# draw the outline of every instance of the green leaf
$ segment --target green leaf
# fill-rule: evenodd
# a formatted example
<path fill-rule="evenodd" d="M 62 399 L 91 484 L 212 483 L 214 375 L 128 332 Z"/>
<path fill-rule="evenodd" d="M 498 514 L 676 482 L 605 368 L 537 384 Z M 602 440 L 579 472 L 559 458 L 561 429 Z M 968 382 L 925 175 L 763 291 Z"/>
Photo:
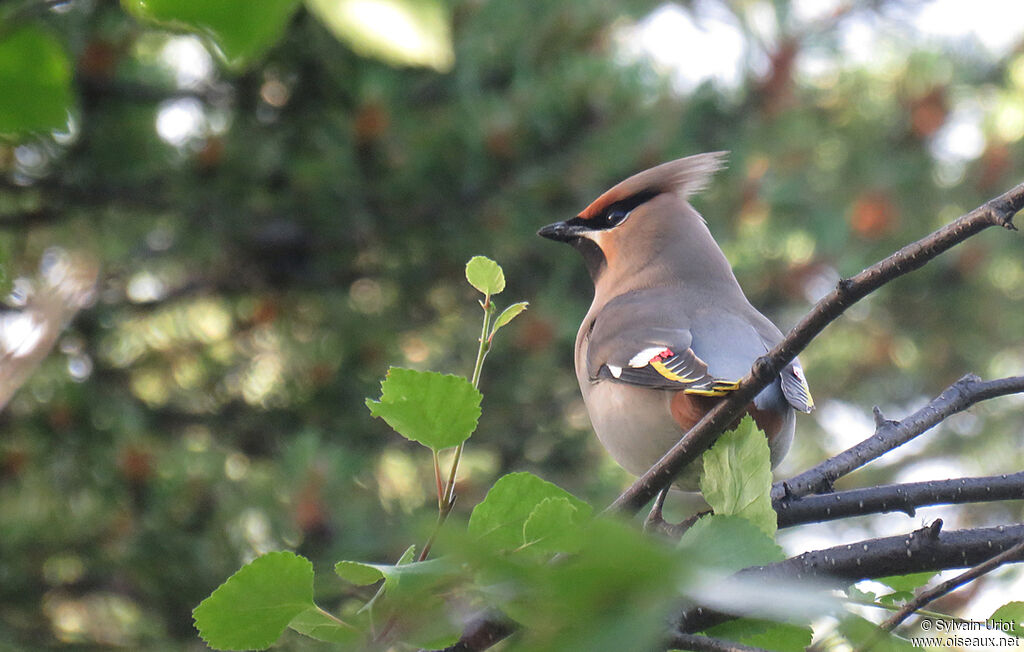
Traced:
<path fill-rule="evenodd" d="M 903 604 L 914 598 L 914 593 L 910 591 L 896 591 L 878 597 L 877 602 L 882 605 L 891 606 Z"/>
<path fill-rule="evenodd" d="M 883 630 L 871 622 L 858 616 L 848 615 L 841 620 L 838 628 L 840 632 L 855 650 L 869 643 L 874 643 L 872 649 L 889 652 L 912 652 L 917 649 L 908 641 Z"/>
<path fill-rule="evenodd" d="M 383 579 L 385 584 L 371 602 L 376 619 L 393 621 L 394 634 L 402 640 L 417 647 L 431 649 L 444 648 L 458 640 L 461 630 L 461 622 L 450 617 L 443 598 L 462 578 L 461 570 L 447 559 L 402 563 L 408 556 L 411 547 L 403 556 L 399 564 L 391 565 L 344 561 L 336 563 L 335 572 L 343 578 L 357 584 L 368 584 Z"/>
<path fill-rule="evenodd" d="M 869 603 L 874 603 L 877 597 L 875 593 L 861 590 L 855 586 L 851 586 L 846 589 L 847 596 L 850 600 Z"/>
<path fill-rule="evenodd" d="M 587 542 L 578 552 L 554 564 L 518 555 L 489 555 L 489 561 L 479 561 L 476 567 L 490 566 L 486 584 L 495 588 L 488 596 L 490 604 L 522 625 L 514 649 L 545 652 L 655 649 L 671 610 L 675 607 L 687 560 L 662 543 L 642 534 L 638 529 L 611 519 L 601 518 L 582 523 L 580 535 Z"/>
<path fill-rule="evenodd" d="M 730 574 L 748 566 L 761 565 L 779 561 L 785 558 L 783 550 L 765 532 L 750 521 L 742 517 L 714 514 L 699 519 L 680 539 L 679 548 L 688 551 L 688 556 L 698 559 L 701 567 L 715 569 L 724 574 Z"/>
<path fill-rule="evenodd" d="M 415 560 L 416 547 L 414 544 L 407 547 L 396 563 L 396 565 L 401 565 L 411 563 Z"/>
<path fill-rule="evenodd" d="M 313 607 L 302 612 L 289 622 L 288 627 L 306 636 L 324 642 L 350 644 L 355 644 L 363 638 L 362 633 L 351 626 L 333 617 L 318 607 Z"/>
<path fill-rule="evenodd" d="M 771 505 L 770 494 L 772 479 L 769 448 L 764 433 L 757 428 L 750 416 L 743 419 L 737 429 L 723 434 L 711 449 L 704 453 L 700 487 L 705 499 L 718 515 L 735 515 L 748 519 L 772 537 L 777 530 L 777 517 Z"/>
<path fill-rule="evenodd" d="M 366 404 L 373 416 L 382 418 L 400 435 L 435 450 L 456 446 L 466 440 L 474 431 L 481 413 L 482 395 L 464 377 L 392 367 L 381 384 L 382 394 L 379 401 L 366 400 Z"/>
<path fill-rule="evenodd" d="M 274 643 L 293 619 L 306 610 L 316 608 L 313 602 L 313 566 L 308 560 L 290 552 L 272 552 L 257 558 L 236 572 L 193 610 L 195 625 L 204 641 L 213 649 L 234 650 L 265 648 Z"/>
<path fill-rule="evenodd" d="M 411 544 L 403 553 L 395 565 L 380 565 L 351 561 L 341 561 L 336 563 L 334 572 L 344 579 L 354 584 L 361 586 L 373 584 L 386 577 L 385 572 L 397 567 L 413 562 L 416 546 Z"/>
<path fill-rule="evenodd" d="M 912 592 L 928 583 L 928 581 L 936 575 L 936 572 L 927 571 L 923 572 L 879 578 L 873 581 L 875 581 L 883 584 L 898 592 Z"/>
<path fill-rule="evenodd" d="M 474 256 L 467 264 L 465 270 L 466 278 L 472 286 L 485 295 L 495 295 L 501 293 L 505 287 L 505 280 L 502 268 L 495 261 L 483 256 Z"/>
<path fill-rule="evenodd" d="M 764 620 L 744 618 L 739 618 L 711 628 L 705 633 L 710 636 L 776 652 L 804 652 L 811 643 L 814 633 L 810 627 L 785 623 L 780 623 Z"/>
<path fill-rule="evenodd" d="M 508 324 L 521 313 L 526 310 L 528 306 L 528 302 L 519 302 L 509 306 L 499 315 L 495 321 L 491 331 L 491 337 L 501 328 Z"/>
<path fill-rule="evenodd" d="M 30 25 L 0 35 L 0 90 L 0 135 L 12 136 L 63 128 L 67 123 L 72 100 L 71 81 L 71 63 L 60 42 L 48 33 L 37 27 Z"/>
<path fill-rule="evenodd" d="M 306 0 L 306 6 L 338 39 L 345 42 L 360 55 L 377 58 L 396 65 L 425 66 L 441 71 L 448 71 L 455 62 L 451 36 L 449 10 L 446 5 L 436 0 Z"/>
<path fill-rule="evenodd" d="M 281 38 L 300 0 L 261 0 L 257 2 L 241 2 L 237 0 L 121 0 L 125 9 L 140 18 L 173 28 L 197 33 L 210 39 L 226 63 L 236 68 L 246 65 L 261 55 Z"/>
<path fill-rule="evenodd" d="M 499 549 L 515 549 L 523 545 L 524 527 L 536 508 L 546 499 L 565 499 L 575 510 L 572 523 L 580 523 L 587 519 L 592 511 L 590 506 L 557 486 L 527 472 L 519 472 L 506 475 L 499 479 L 490 490 L 482 502 L 474 508 L 469 521 L 468 533 Z M 531 528 L 541 529 L 541 522 L 549 520 L 550 514 L 542 514 Z M 557 506 L 548 506 L 544 511 L 561 508 Z"/>
<path fill-rule="evenodd" d="M 417 592 L 424 586 L 433 586 L 452 577 L 456 571 L 446 558 L 427 561 L 396 564 L 373 564 L 350 561 L 340 561 L 335 566 L 335 571 L 340 577 L 358 585 L 366 585 L 384 579 L 385 594 L 403 590 Z"/>
<path fill-rule="evenodd" d="M 577 516 L 578 509 L 565 497 L 554 498 L 550 497 L 542 500 L 532 511 L 523 526 L 523 545 L 540 552 L 548 553 L 571 552 L 577 551 L 582 543 L 578 536 L 580 529 L 579 520 Z"/>
<path fill-rule="evenodd" d="M 350 561 L 338 561 L 335 566 L 335 572 L 342 578 L 358 586 L 364 586 L 373 584 L 385 578 L 383 572 L 375 565 L 360 562 Z"/>
<path fill-rule="evenodd" d="M 1000 629 L 1003 633 L 1020 638 L 1024 638 L 1024 601 L 1015 601 L 1005 604 L 1000 607 L 990 616 L 990 620 L 1002 623 L 1012 623 L 1009 625 L 1001 625 Z"/>

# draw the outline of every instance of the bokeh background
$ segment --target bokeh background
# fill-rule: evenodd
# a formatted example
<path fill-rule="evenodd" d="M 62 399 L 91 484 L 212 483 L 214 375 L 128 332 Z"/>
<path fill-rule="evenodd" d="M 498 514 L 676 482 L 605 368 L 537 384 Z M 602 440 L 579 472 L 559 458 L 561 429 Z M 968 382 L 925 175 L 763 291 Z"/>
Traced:
<path fill-rule="evenodd" d="M 55 347 L 0 413 L 0 649 L 75 648 L 200 649 L 189 611 L 242 563 L 266 550 L 293 549 L 312 558 L 321 574 L 317 600 L 327 606 L 347 590 L 328 570 L 337 559 L 392 560 L 419 536 L 412 526 L 434 510 L 430 454 L 370 417 L 364 405 L 391 364 L 468 375 L 475 354 L 479 309 L 462 267 L 476 253 L 503 264 L 509 284 L 499 303 L 528 300 L 531 309 L 501 333 L 483 373 L 484 414 L 467 448 L 456 511 L 466 515 L 500 473 L 529 469 L 601 507 L 629 481 L 593 439 L 572 371 L 572 338 L 590 300 L 590 281 L 573 250 L 535 237 L 537 227 L 575 215 L 609 185 L 650 165 L 701 151 L 731 150 L 729 166 L 696 201 L 753 302 L 786 330 L 838 281 L 1019 182 L 1024 150 L 1024 25 L 1008 2 L 771 0 L 497 2 L 493 0 L 314 0 L 287 13 L 280 36 L 246 58 L 225 61 L 210 38 L 151 22 L 111 1 L 8 2 L 0 10 L 0 80 L 19 64 L 10 39 L 23 27 L 47 33 L 71 79 L 61 128 L 0 139 L 0 231 L 7 310 L 0 320 L 1 370 L 56 337 Z M 871 405 L 898 419 L 969 371 L 987 378 L 1022 373 L 1024 362 L 1024 240 L 993 229 L 852 308 L 801 355 L 819 410 L 798 420 L 797 444 L 777 475 L 785 477 L 871 434 Z M 845 481 L 843 486 L 1013 472 L 1024 468 L 1024 402 L 1010 397 L 975 408 Z M 912 529 L 940 514 L 950 528 L 1020 521 L 1020 502 L 833 522 L 782 535 L 792 552 Z M 965 591 L 946 608 L 982 616 L 1024 589 L 1018 571 L 1006 570 Z M 50 322 L 74 318 L 59 335 L 24 314 L 47 291 L 63 297 Z"/>

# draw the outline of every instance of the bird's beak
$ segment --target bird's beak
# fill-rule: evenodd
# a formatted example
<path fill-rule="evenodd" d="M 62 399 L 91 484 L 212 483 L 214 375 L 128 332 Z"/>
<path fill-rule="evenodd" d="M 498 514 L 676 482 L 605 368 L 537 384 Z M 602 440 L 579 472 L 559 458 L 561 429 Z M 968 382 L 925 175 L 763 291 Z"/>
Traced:
<path fill-rule="evenodd" d="M 578 224 L 574 224 L 569 221 L 561 221 L 543 227 L 537 232 L 539 236 L 562 242 L 569 242 L 581 236 L 583 232 L 587 230 L 585 226 Z"/>

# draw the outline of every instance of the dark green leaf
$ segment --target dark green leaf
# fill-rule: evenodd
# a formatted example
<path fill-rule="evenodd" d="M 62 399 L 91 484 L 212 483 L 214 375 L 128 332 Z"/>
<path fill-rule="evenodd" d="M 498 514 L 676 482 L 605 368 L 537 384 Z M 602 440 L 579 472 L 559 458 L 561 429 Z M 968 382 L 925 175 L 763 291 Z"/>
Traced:
<path fill-rule="evenodd" d="M 490 490 L 484 500 L 475 507 L 471 515 L 468 527 L 469 533 L 500 549 L 515 549 L 523 545 L 524 525 L 544 499 L 564 499 L 576 510 L 573 514 L 573 522 L 578 523 L 588 518 L 592 510 L 590 506 L 557 486 L 527 472 L 519 472 L 506 475 L 499 479 Z M 554 504 L 550 509 L 559 509 Z"/>
<path fill-rule="evenodd" d="M 239 2 L 235 0 L 122 0 L 122 5 L 130 12 L 141 18 L 179 29 L 183 29 L 206 36 L 214 43 L 226 62 L 233 66 L 243 66 L 258 57 L 280 39 L 300 0 L 261 0 L 257 2 Z"/>
<path fill-rule="evenodd" d="M 485 295 L 495 295 L 501 293 L 505 287 L 505 280 L 502 267 L 489 258 L 482 256 L 474 256 L 467 264 L 465 270 L 466 278 L 472 286 Z"/>
<path fill-rule="evenodd" d="M 57 39 L 41 29 L 30 25 L 12 31 L 0 33 L 0 121 L 0 135 L 15 136 L 33 132 L 60 129 L 66 125 L 72 101 L 71 83 L 71 66 L 68 56 Z"/>
<path fill-rule="evenodd" d="M 234 574 L 193 610 L 195 625 L 204 641 L 214 649 L 235 650 L 265 648 L 274 643 L 293 619 L 306 610 L 316 608 L 313 602 L 313 566 L 308 560 L 289 552 L 272 552 L 255 559 Z"/>
<path fill-rule="evenodd" d="M 482 395 L 464 377 L 392 367 L 381 384 L 382 394 L 379 401 L 366 400 L 366 404 L 373 416 L 382 418 L 397 432 L 408 439 L 418 442 L 434 450 L 439 450 L 455 446 L 466 440 L 474 431 L 481 413 Z"/>
<path fill-rule="evenodd" d="M 772 479 L 769 448 L 765 437 L 749 416 L 743 419 L 738 428 L 721 436 L 712 448 L 704 453 L 700 487 L 705 499 L 718 515 L 735 515 L 749 520 L 757 525 L 768 535 L 773 536 L 777 528 L 776 515 L 771 505 L 770 494 Z"/>

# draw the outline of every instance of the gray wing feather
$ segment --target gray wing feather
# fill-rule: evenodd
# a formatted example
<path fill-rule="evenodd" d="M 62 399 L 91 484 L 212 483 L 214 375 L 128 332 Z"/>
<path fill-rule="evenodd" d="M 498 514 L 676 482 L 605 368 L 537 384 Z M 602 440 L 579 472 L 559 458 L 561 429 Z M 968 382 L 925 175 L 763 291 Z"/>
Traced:
<path fill-rule="evenodd" d="M 586 361 L 588 374 L 591 379 L 604 379 L 655 388 L 678 389 L 684 388 L 710 389 L 716 379 L 708 374 L 708 366 L 691 348 L 693 338 L 685 315 L 675 314 L 665 308 L 674 304 L 672 294 L 660 290 L 622 295 L 611 302 L 598 315 L 590 334 Z M 662 370 L 669 371 L 669 376 L 647 363 L 656 353 L 668 348 L 674 355 L 661 360 Z M 653 349 L 644 366 L 637 366 L 636 355 Z"/>
<path fill-rule="evenodd" d="M 781 384 L 783 393 L 790 405 L 803 412 L 808 413 L 814 409 L 814 403 L 801 366 L 798 361 L 794 359 L 783 371 L 781 375 Z"/>

